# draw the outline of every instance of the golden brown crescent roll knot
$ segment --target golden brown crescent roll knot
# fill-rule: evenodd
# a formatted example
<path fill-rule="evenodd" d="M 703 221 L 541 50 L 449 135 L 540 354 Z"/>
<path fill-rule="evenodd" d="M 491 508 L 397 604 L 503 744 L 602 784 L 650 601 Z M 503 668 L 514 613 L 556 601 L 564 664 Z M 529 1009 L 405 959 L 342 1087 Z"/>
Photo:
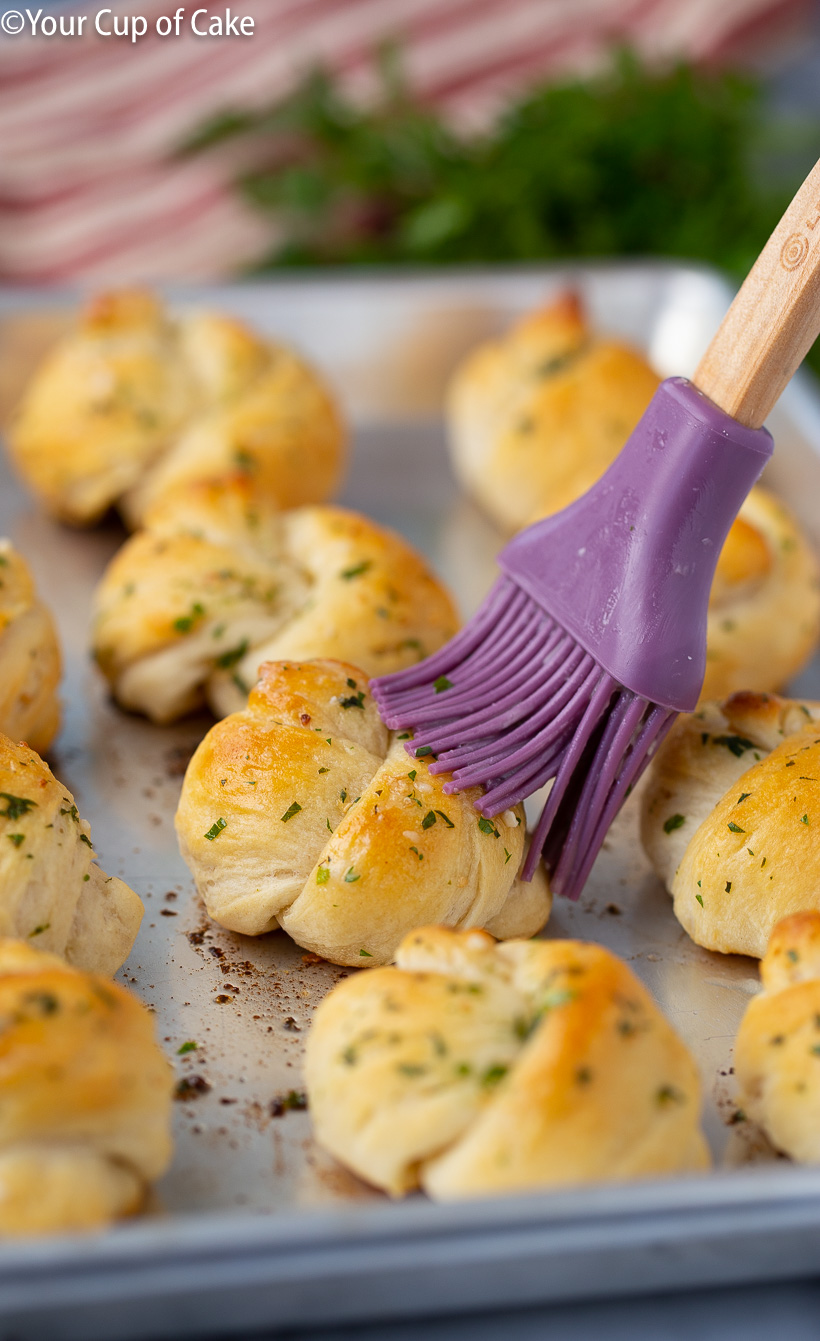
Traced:
<path fill-rule="evenodd" d="M 180 846 L 211 917 L 233 931 L 256 936 L 280 926 L 300 945 L 336 963 L 367 967 L 388 962 L 408 929 L 432 919 L 454 926 L 487 926 L 501 936 L 533 935 L 548 919 L 550 896 L 543 867 L 528 885 L 517 878 L 526 847 L 523 808 L 517 807 L 492 821 L 480 818 L 474 808 L 476 788 L 450 797 L 443 792 L 444 778 L 430 775 L 426 759 L 411 759 L 403 737 L 392 736 L 381 722 L 362 670 L 337 661 L 267 663 L 245 709 L 215 724 L 194 754 L 185 777 L 176 822 Z"/>
<path fill-rule="evenodd" d="M 596 336 L 590 331 L 578 296 L 571 293 L 520 320 L 504 337 L 484 344 L 471 353 L 456 372 L 449 390 L 447 407 L 451 452 L 455 472 L 466 491 L 507 531 L 517 530 L 535 517 L 559 510 L 586 491 L 612 462 L 645 409 L 660 380 L 639 353 L 622 342 Z"/>
<path fill-rule="evenodd" d="M 789 511 L 772 495 L 760 487 L 752 489 L 731 529 L 720 556 L 711 593 L 708 618 L 706 671 L 701 699 L 721 698 L 740 690 L 776 691 L 801 669 L 810 656 L 820 635 L 820 568 L 812 548 Z"/>
<path fill-rule="evenodd" d="M 8 540 L 0 539 L 0 731 L 14 739 L 25 738 L 38 752 L 47 750 L 57 732 L 60 722 L 60 706 L 57 693 L 61 672 L 61 657 L 56 631 L 51 615 L 38 599 L 33 579 L 25 561 Z"/>
<path fill-rule="evenodd" d="M 0 1051 L 0 1235 L 32 1234 L 92 1229 L 139 1210 L 149 1183 L 164 1173 L 171 1156 L 170 1122 L 172 1071 L 156 1042 L 151 1014 L 119 985 L 77 971 L 58 958 L 17 941 L 0 939 L 0 1020 L 3 1024 Z"/>
<path fill-rule="evenodd" d="M 386 673 L 416 662 L 440 647 L 457 630 L 457 616 L 449 595 L 419 554 L 398 535 L 353 512 L 325 505 L 284 512 L 255 500 L 246 479 L 186 486 L 152 510 L 143 529 L 128 540 L 110 564 L 96 593 L 93 638 L 94 653 L 120 704 L 167 723 L 199 706 L 206 698 L 218 716 L 243 706 L 263 660 L 290 657 L 301 659 L 327 655 L 361 664 L 371 674 Z"/>
<path fill-rule="evenodd" d="M 90 305 L 76 329 L 53 348 L 31 380 L 10 429 L 9 447 L 20 473 L 54 516 L 77 525 L 93 523 L 113 504 L 119 504 L 129 524 L 138 525 L 146 508 L 180 483 L 244 470 L 259 496 L 282 508 L 323 500 L 335 491 L 343 463 L 344 431 L 334 399 L 317 373 L 288 349 L 261 338 L 230 318 L 204 312 L 172 319 L 157 298 L 146 292 L 125 290 L 101 296 Z"/>
<path fill-rule="evenodd" d="M 820 704 L 741 692 L 718 704 L 706 704 L 696 713 L 679 719 L 653 762 L 643 796 L 642 841 L 654 868 L 673 896 L 675 915 L 696 943 L 717 951 L 762 957 L 774 925 L 787 914 L 820 906 Z"/>
<path fill-rule="evenodd" d="M 396 1196 L 420 1185 L 434 1198 L 449 1199 L 673 1173 L 709 1167 L 709 1155 L 699 1127 L 700 1087 L 694 1060 L 646 991 L 623 962 L 600 946 L 574 941 L 496 943 L 482 932 L 426 927 L 408 934 L 397 949 L 396 966 L 350 977 L 337 985 L 319 1006 L 307 1041 L 306 1082 L 317 1141 L 361 1177 Z"/>
<path fill-rule="evenodd" d="M 35 942 L 38 948 L 57 953 L 79 968 L 112 976 L 129 955 L 144 912 L 140 898 L 120 879 L 106 876 L 96 863 L 88 824 L 80 817 L 73 796 L 53 775 L 41 758 L 26 744 L 16 745 L 0 734 L 0 934 Z"/>
<path fill-rule="evenodd" d="M 761 964 L 762 992 L 750 1001 L 740 1026 L 734 1052 L 735 1073 L 739 1089 L 738 1101 L 745 1115 L 760 1125 L 776 1147 L 802 1163 L 820 1163 L 820 911 L 808 911 L 790 915 L 775 926 Z"/>

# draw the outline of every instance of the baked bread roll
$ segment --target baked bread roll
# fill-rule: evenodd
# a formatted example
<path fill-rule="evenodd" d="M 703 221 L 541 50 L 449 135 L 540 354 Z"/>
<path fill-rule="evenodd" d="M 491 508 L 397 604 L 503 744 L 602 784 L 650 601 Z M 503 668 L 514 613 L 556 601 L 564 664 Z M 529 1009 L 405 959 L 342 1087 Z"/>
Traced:
<path fill-rule="evenodd" d="M 107 569 L 96 596 L 92 639 L 95 656 L 120 705 L 168 723 L 208 701 L 218 716 L 243 706 L 263 660 L 284 657 L 306 659 L 323 654 L 362 664 L 369 674 L 384 673 L 412 664 L 440 647 L 457 629 L 457 615 L 448 594 L 418 553 L 398 535 L 353 512 L 324 505 L 282 513 L 255 500 L 246 479 L 239 478 L 220 484 L 203 484 L 181 490 L 151 511 L 145 529 L 127 541 Z"/>
<path fill-rule="evenodd" d="M 526 847 L 522 806 L 490 821 L 480 818 L 473 807 L 477 789 L 446 797 L 443 778 L 430 775 L 426 759 L 411 759 L 405 748 L 406 733 L 393 737 L 382 724 L 362 670 L 339 661 L 267 663 L 246 707 L 215 725 L 197 749 L 186 772 L 176 822 L 180 847 L 211 917 L 230 930 L 256 936 L 280 926 L 301 946 L 341 965 L 372 966 L 389 962 L 405 933 L 430 918 L 452 926 L 487 927 L 502 936 L 533 935 L 547 920 L 551 900 L 543 867 L 528 885 L 517 879 Z"/>
<path fill-rule="evenodd" d="M 181 482 L 243 471 L 260 497 L 283 508 L 326 499 L 335 490 L 342 465 L 344 431 L 333 398 L 317 374 L 287 349 L 263 340 L 230 318 L 199 312 L 173 321 L 157 298 L 140 291 L 119 291 L 97 298 L 83 315 L 77 329 L 55 345 L 31 380 L 9 430 L 9 447 L 20 474 L 56 518 L 81 526 L 93 523 L 118 502 L 129 525 L 138 525 L 146 508 Z"/>
<path fill-rule="evenodd" d="M 505 531 L 515 531 L 537 516 L 559 510 L 586 491 L 612 462 L 644 411 L 660 381 L 641 354 L 622 341 L 600 338 L 590 331 L 578 295 L 571 293 L 521 319 L 506 335 L 474 350 L 455 372 L 447 397 L 448 432 L 453 466 L 460 483 Z"/>
<path fill-rule="evenodd" d="M 130 954 L 144 911 L 139 897 L 122 880 L 108 876 L 97 866 L 88 824 L 80 817 L 73 796 L 53 775 L 41 758 L 26 744 L 16 745 L 0 734 L 0 937 L 15 937 L 60 955 L 78 968 L 112 976 Z"/>
<path fill-rule="evenodd" d="M 0 1235 L 39 1234 L 92 1229 L 139 1210 L 149 1183 L 165 1172 L 171 1157 L 170 1123 L 172 1071 L 155 1040 L 151 1014 L 120 986 L 77 971 L 54 955 L 43 953 L 20 941 L 0 940 L 0 1015 L 3 1021 L 3 1046 L 0 1061 Z"/>
<path fill-rule="evenodd" d="M 762 992 L 750 1001 L 740 1025 L 734 1052 L 735 1075 L 738 1086 L 738 1103 L 745 1115 L 762 1127 L 775 1147 L 802 1163 L 820 1164 L 820 944 L 820 911 L 795 913 L 776 924 L 761 964 Z"/>
<path fill-rule="evenodd" d="M 643 796 L 641 837 L 652 865 L 673 896 L 675 915 L 693 940 L 707 949 L 762 957 L 774 925 L 791 913 L 820 906 L 820 704 L 741 692 L 718 704 L 705 704 L 697 713 L 680 718 L 652 762 Z"/>
<path fill-rule="evenodd" d="M 720 556 L 711 593 L 708 617 L 706 668 L 702 699 L 721 698 L 739 690 L 776 691 L 798 673 L 811 655 L 820 636 L 820 566 L 810 544 L 785 506 L 767 490 L 757 487 L 751 491 L 729 533 Z"/>
<path fill-rule="evenodd" d="M 26 739 L 36 751 L 45 752 L 59 729 L 60 707 L 57 693 L 61 672 L 61 657 L 56 631 L 51 615 L 38 599 L 33 579 L 25 561 L 8 540 L 0 539 L 0 732 L 17 739 Z"/>
<path fill-rule="evenodd" d="M 418 1186 L 441 1200 L 561 1187 L 707 1168 L 710 1160 L 699 1126 L 700 1086 L 694 1060 L 643 987 L 623 962 L 601 946 L 568 940 L 497 944 L 483 932 L 427 927 L 408 934 L 397 949 L 396 966 L 346 978 L 319 1004 L 307 1042 L 305 1077 L 317 1141 L 361 1177 L 396 1196 Z"/>

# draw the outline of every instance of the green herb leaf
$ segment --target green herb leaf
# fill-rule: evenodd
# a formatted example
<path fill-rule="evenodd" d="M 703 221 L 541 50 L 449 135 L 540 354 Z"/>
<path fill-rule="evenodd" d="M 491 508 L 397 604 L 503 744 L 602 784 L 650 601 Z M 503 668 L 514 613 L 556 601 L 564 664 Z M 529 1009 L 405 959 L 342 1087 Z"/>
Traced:
<path fill-rule="evenodd" d="M 433 684 L 434 689 L 437 695 L 453 687 L 452 683 L 446 676 L 442 675 L 435 680 Z"/>
<path fill-rule="evenodd" d="M 329 867 L 325 866 L 319 866 L 317 870 L 316 881 L 317 884 L 323 884 L 329 882 L 330 874 Z"/>
<path fill-rule="evenodd" d="M 25 834 L 20 833 L 6 835 L 15 847 L 19 847 L 25 840 Z"/>
<path fill-rule="evenodd" d="M 366 951 L 365 949 L 360 949 L 359 953 L 360 957 L 373 957 L 371 953 Z"/>
<path fill-rule="evenodd" d="M 177 1055 L 184 1055 L 197 1050 L 198 1046 L 196 1042 L 192 1040 L 188 1040 L 181 1045 L 177 1050 Z"/>
<path fill-rule="evenodd" d="M 227 826 L 227 820 L 221 817 L 214 822 L 214 823 L 204 836 L 207 840 L 212 841 L 216 839 L 219 835 Z"/>
<path fill-rule="evenodd" d="M 227 669 L 233 666 L 244 657 L 249 649 L 249 643 L 248 639 L 243 639 L 241 643 L 236 647 L 225 652 L 216 659 L 215 666 L 221 669 Z"/>
<path fill-rule="evenodd" d="M 350 580 L 366 573 L 373 565 L 372 560 L 364 560 L 357 565 L 341 571 L 340 577 L 345 580 Z"/>
<path fill-rule="evenodd" d="M 737 834 L 741 834 L 745 833 L 745 830 L 733 822 L 729 822 L 727 826 L 729 831 Z"/>
<path fill-rule="evenodd" d="M 668 818 L 664 823 L 663 829 L 666 834 L 669 834 L 681 827 L 685 824 L 685 816 L 677 813 Z"/>
<path fill-rule="evenodd" d="M 5 810 L 0 810 L 0 817 L 6 818 L 13 821 L 18 819 L 25 815 L 33 808 L 37 808 L 37 802 L 0 791 L 0 798 L 4 799 L 7 803 Z"/>
<path fill-rule="evenodd" d="M 344 881 L 348 883 L 352 883 L 357 881 L 360 879 L 360 875 L 354 871 L 354 867 L 350 867 L 345 874 Z"/>
<path fill-rule="evenodd" d="M 424 817 L 421 824 L 422 830 L 426 830 L 433 826 L 436 822 L 436 814 L 431 810 Z"/>
<path fill-rule="evenodd" d="M 491 835 L 497 838 L 501 836 L 492 821 L 484 817 L 480 817 L 478 820 L 478 826 L 480 831 L 487 835 Z"/>

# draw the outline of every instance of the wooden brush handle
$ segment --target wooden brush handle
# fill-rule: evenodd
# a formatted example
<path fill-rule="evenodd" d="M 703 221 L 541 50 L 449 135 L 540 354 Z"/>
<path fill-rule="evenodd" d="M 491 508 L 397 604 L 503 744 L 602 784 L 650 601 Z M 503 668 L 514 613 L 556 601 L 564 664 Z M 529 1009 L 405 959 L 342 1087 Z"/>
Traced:
<path fill-rule="evenodd" d="M 760 427 L 820 332 L 820 162 L 807 177 L 749 273 L 697 369 L 692 381 L 716 404 L 744 426 Z"/>

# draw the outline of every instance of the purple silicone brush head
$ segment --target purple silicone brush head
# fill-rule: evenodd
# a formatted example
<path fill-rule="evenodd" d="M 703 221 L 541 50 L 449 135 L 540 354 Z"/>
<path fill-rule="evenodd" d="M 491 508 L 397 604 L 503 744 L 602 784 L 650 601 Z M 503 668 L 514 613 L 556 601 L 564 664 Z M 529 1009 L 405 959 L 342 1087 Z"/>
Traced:
<path fill-rule="evenodd" d="M 474 619 L 447 647 L 417 667 L 371 682 L 386 723 L 414 731 L 410 753 L 436 756 L 431 770 L 452 773 L 448 791 L 479 784 L 485 789 L 477 808 L 491 817 L 552 780 L 552 787 L 532 840 L 524 874 L 529 879 L 543 851 L 555 891 L 577 898 L 613 818 L 678 712 L 694 709 L 704 677 L 708 598 L 719 553 L 735 515 L 773 450 L 764 420 L 820 331 L 820 168 L 817 164 L 798 192 L 740 290 L 695 374 L 695 385 L 676 378 L 662 384 L 621 454 L 594 488 L 564 511 L 524 530 L 499 555 L 503 575 Z"/>
<path fill-rule="evenodd" d="M 737 510 L 771 454 L 773 441 L 764 429 L 743 428 L 682 378 L 664 382 L 620 455 L 594 488 L 566 510 L 523 531 L 499 555 L 502 575 L 475 617 L 451 643 L 419 666 L 373 681 L 371 689 L 389 726 L 415 732 L 408 749 L 417 756 L 436 755 L 430 771 L 451 773 L 446 792 L 482 784 L 481 813 L 493 817 L 552 780 L 552 786 L 532 840 L 523 876 L 529 879 L 543 851 L 555 891 L 577 898 L 614 816 L 679 711 L 695 707 L 705 671 L 707 603 L 717 559 Z"/>

